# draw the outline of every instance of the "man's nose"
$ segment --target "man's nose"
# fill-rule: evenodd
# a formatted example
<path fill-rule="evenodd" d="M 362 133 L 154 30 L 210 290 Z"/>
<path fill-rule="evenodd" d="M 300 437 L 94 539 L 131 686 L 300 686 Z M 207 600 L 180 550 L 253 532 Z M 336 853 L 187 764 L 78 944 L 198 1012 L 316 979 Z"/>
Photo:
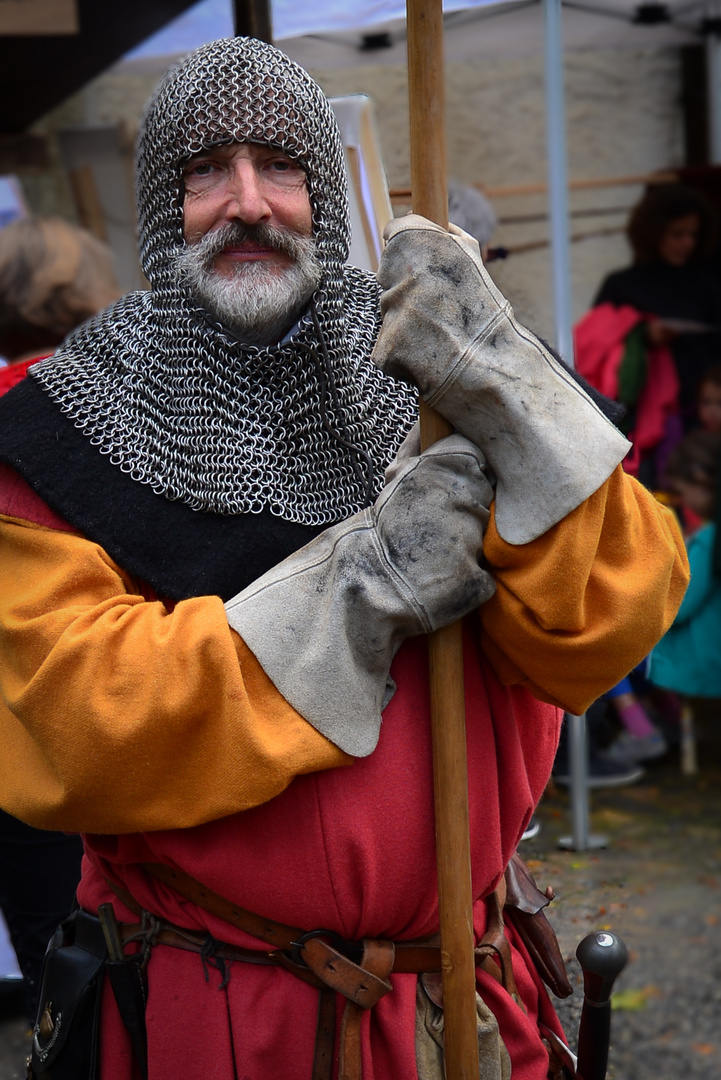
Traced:
<path fill-rule="evenodd" d="M 228 180 L 229 196 L 226 212 L 229 219 L 240 220 L 247 224 L 255 224 L 269 220 L 272 215 L 272 209 L 268 202 L 262 177 L 253 163 L 246 160 L 236 162 Z"/>

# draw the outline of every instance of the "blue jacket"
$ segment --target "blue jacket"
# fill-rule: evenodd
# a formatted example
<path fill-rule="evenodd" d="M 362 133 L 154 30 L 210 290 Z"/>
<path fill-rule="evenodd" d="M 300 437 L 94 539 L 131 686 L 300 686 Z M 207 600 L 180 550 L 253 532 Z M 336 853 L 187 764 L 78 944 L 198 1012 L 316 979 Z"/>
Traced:
<path fill-rule="evenodd" d="M 673 625 L 652 651 L 648 677 L 654 684 L 689 697 L 721 697 L 721 578 L 713 576 L 711 563 L 716 529 L 716 525 L 710 524 L 701 529 L 688 540 L 688 553 L 691 575 L 690 583 Z"/>

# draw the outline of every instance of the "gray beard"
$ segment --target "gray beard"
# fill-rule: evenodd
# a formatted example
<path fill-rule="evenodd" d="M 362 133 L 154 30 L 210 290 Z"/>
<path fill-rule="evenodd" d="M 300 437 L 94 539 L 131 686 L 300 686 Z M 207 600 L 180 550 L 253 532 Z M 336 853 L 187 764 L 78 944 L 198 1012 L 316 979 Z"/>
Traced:
<path fill-rule="evenodd" d="M 292 327 L 306 308 L 320 281 L 321 269 L 313 238 L 264 225 L 246 226 L 231 224 L 207 234 L 195 243 L 179 250 L 174 264 L 177 278 L 203 307 L 238 339 L 245 343 L 262 347 L 277 343 Z M 263 261 L 239 263 L 232 277 L 220 276 L 214 268 L 214 260 L 224 249 L 250 239 L 287 255 L 292 263 L 282 270 L 268 268 Z"/>

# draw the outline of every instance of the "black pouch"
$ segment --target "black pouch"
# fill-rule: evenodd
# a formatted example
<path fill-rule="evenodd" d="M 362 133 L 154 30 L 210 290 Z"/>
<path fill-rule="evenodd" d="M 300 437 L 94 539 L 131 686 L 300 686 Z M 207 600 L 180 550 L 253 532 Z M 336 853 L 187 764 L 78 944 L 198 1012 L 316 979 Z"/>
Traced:
<path fill-rule="evenodd" d="M 101 992 L 107 949 L 99 920 L 79 909 L 60 925 L 50 942 L 45 956 L 37 1018 L 33 1031 L 32 1050 L 29 1066 L 29 1080 L 98 1080 L 98 1035 Z"/>

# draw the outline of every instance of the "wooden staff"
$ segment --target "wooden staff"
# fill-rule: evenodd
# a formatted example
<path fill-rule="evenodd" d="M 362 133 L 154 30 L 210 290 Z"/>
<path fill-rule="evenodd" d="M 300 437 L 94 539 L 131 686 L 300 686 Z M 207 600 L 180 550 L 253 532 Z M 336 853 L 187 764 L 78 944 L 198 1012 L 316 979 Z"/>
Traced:
<path fill-rule="evenodd" d="M 446 1080 L 479 1080 L 469 822 L 467 756 L 466 746 L 462 631 L 460 622 L 430 635 L 429 652 L 437 862 L 445 1026 Z M 414 210 L 447 229 L 448 211 L 445 168 L 442 0 L 407 0 L 408 67 L 410 114 L 411 178 Z M 421 444 L 424 449 L 452 431 L 444 419 L 421 402 Z"/>

